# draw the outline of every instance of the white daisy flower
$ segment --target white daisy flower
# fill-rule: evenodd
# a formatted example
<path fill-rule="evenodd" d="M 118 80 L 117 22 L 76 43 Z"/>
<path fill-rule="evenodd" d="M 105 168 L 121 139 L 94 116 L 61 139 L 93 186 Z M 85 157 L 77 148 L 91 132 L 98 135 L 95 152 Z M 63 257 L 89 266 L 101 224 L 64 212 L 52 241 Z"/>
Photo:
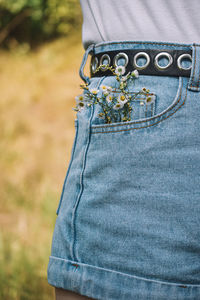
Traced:
<path fill-rule="evenodd" d="M 117 66 L 115 69 L 115 73 L 117 73 L 119 75 L 123 75 L 125 72 L 125 66 L 119 65 L 121 66 Z"/>
<path fill-rule="evenodd" d="M 104 95 L 106 96 L 112 91 L 112 87 L 104 85 L 101 85 L 100 88 L 101 88 Z"/>
<path fill-rule="evenodd" d="M 75 98 L 77 104 L 80 102 L 84 101 L 84 94 L 79 94 L 81 95 L 77 95 Z"/>
<path fill-rule="evenodd" d="M 92 88 L 89 90 L 92 94 L 96 94 L 95 95 L 100 91 L 96 88 Z"/>
<path fill-rule="evenodd" d="M 107 86 L 105 85 L 101 85 L 100 87 L 104 93 L 104 91 L 107 91 Z"/>
<path fill-rule="evenodd" d="M 139 77 L 139 73 L 137 69 L 133 70 L 135 71 L 132 71 L 131 75 L 134 77 L 138 78 Z"/>
<path fill-rule="evenodd" d="M 101 85 L 100 88 L 104 91 L 108 91 L 106 90 L 111 91 L 112 91 L 112 87 L 105 85 Z"/>
<path fill-rule="evenodd" d="M 123 103 L 123 104 L 127 103 L 129 99 L 128 98 L 125 94 L 121 93 L 120 93 L 118 97 L 118 102 Z"/>
<path fill-rule="evenodd" d="M 119 109 L 123 108 L 124 104 L 122 102 L 118 102 L 112 107 L 116 110 L 120 110 Z"/>
<path fill-rule="evenodd" d="M 80 101 L 81 102 L 77 103 L 76 107 L 77 107 L 79 111 L 83 109 L 85 107 L 85 103 Z"/>
<path fill-rule="evenodd" d="M 154 102 L 156 98 L 156 96 L 154 95 L 148 95 L 145 100 L 146 100 L 146 104 L 148 105 Z"/>
<path fill-rule="evenodd" d="M 113 98 L 113 96 L 109 94 L 108 96 L 107 94 L 106 100 L 108 103 L 112 102 Z"/>

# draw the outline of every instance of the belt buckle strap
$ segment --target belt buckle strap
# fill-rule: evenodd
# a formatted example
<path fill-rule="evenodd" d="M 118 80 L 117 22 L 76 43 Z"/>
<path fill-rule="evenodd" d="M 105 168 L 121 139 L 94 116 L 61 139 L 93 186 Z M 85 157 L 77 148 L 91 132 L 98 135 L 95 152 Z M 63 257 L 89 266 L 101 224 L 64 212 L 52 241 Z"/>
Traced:
<path fill-rule="evenodd" d="M 192 49 L 188 50 L 172 49 L 126 49 L 122 50 L 114 50 L 103 52 L 96 54 L 91 57 L 90 66 L 90 77 L 101 76 L 112 76 L 111 71 L 103 67 L 101 67 L 99 71 L 95 72 L 98 66 L 100 66 L 103 62 L 105 58 L 109 62 L 105 64 L 112 65 L 116 67 L 118 59 L 122 57 L 125 59 L 126 72 L 132 71 L 133 69 L 137 69 L 141 75 L 151 75 L 174 76 L 183 76 L 190 77 L 191 73 L 193 59 L 192 56 Z M 146 58 L 146 62 L 143 66 L 137 65 L 137 59 L 142 56 Z M 165 66 L 159 65 L 159 59 L 165 56 L 168 60 L 168 64 Z M 188 67 L 183 67 L 181 63 L 183 59 L 188 59 L 191 61 L 191 65 Z"/>
<path fill-rule="evenodd" d="M 89 45 L 84 54 L 79 70 L 79 74 L 82 79 L 84 82 L 89 84 L 90 82 L 90 77 L 86 76 L 84 73 L 84 68 L 87 61 L 88 55 L 93 52 L 94 52 L 94 50 L 95 44 L 90 44 L 92 45 Z"/>

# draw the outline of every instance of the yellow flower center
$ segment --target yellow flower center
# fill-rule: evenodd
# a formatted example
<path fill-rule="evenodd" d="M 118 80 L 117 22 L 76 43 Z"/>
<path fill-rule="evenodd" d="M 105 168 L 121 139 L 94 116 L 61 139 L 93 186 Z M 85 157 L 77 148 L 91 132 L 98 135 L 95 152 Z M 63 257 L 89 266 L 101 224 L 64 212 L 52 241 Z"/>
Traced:
<path fill-rule="evenodd" d="M 151 97 L 149 97 L 145 100 L 148 102 L 152 101 L 151 100 Z"/>
<path fill-rule="evenodd" d="M 124 95 L 121 95 L 120 98 L 123 102 L 126 98 Z"/>
<path fill-rule="evenodd" d="M 83 96 L 80 96 L 79 99 L 82 100 L 83 100 Z"/>

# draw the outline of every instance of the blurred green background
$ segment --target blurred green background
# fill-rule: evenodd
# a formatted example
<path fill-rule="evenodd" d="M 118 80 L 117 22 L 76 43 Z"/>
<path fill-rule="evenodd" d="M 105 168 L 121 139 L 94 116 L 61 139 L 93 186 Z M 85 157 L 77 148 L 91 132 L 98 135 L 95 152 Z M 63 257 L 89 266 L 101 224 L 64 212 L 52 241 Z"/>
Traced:
<path fill-rule="evenodd" d="M 84 51 L 81 39 L 81 32 L 82 18 L 79 0 L 0 0 L 0 143 L 0 188 L 1 192 L 0 201 L 1 208 L 0 215 L 0 299 L 5 300 L 33 300 L 54 299 L 54 288 L 47 283 L 47 268 L 51 247 L 51 242 L 56 216 L 56 209 L 58 205 L 66 172 L 68 165 L 75 132 L 74 127 L 74 120 L 76 112 L 71 109 L 76 105 L 74 97 L 82 92 L 79 85 L 83 83 L 78 72 Z"/>
<path fill-rule="evenodd" d="M 79 1 L 75 0 L 0 0 L 0 45 L 4 44 L 5 47 L 11 48 L 17 44 L 22 43 L 28 47 L 32 48 L 46 41 L 48 41 L 60 36 L 68 36 L 71 34 L 72 30 L 80 28 L 82 20 L 81 17 L 81 13 Z"/>

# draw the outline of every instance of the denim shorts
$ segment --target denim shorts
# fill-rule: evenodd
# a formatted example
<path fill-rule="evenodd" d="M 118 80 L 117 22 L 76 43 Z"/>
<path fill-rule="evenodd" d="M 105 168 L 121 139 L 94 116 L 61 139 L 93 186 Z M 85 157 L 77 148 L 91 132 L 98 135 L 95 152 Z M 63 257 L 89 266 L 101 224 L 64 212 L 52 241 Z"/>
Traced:
<path fill-rule="evenodd" d="M 131 49 L 173 49 L 192 50 L 191 73 L 189 77 L 178 76 L 141 75 L 129 84 L 129 95 L 136 95 L 132 105 L 133 119 L 124 122 L 119 120 L 106 123 L 99 115 L 101 106 L 94 103 L 78 111 L 74 120 L 75 132 L 74 141 L 71 151 L 71 157 L 65 178 L 58 208 L 48 267 L 48 281 L 50 285 L 70 290 L 95 299 L 110 300 L 200 300 L 200 83 L 200 45 L 167 42 L 145 41 L 109 41 L 95 44 L 94 49 L 96 53 L 101 51 Z M 90 78 L 86 77 L 89 89 L 98 90 L 99 100 L 103 97 L 101 86 L 117 86 L 116 76 L 96 76 Z M 142 103 L 141 95 L 136 93 L 145 87 L 155 96 L 150 106 Z M 86 50 L 80 68 L 81 75 L 89 52 Z"/>

